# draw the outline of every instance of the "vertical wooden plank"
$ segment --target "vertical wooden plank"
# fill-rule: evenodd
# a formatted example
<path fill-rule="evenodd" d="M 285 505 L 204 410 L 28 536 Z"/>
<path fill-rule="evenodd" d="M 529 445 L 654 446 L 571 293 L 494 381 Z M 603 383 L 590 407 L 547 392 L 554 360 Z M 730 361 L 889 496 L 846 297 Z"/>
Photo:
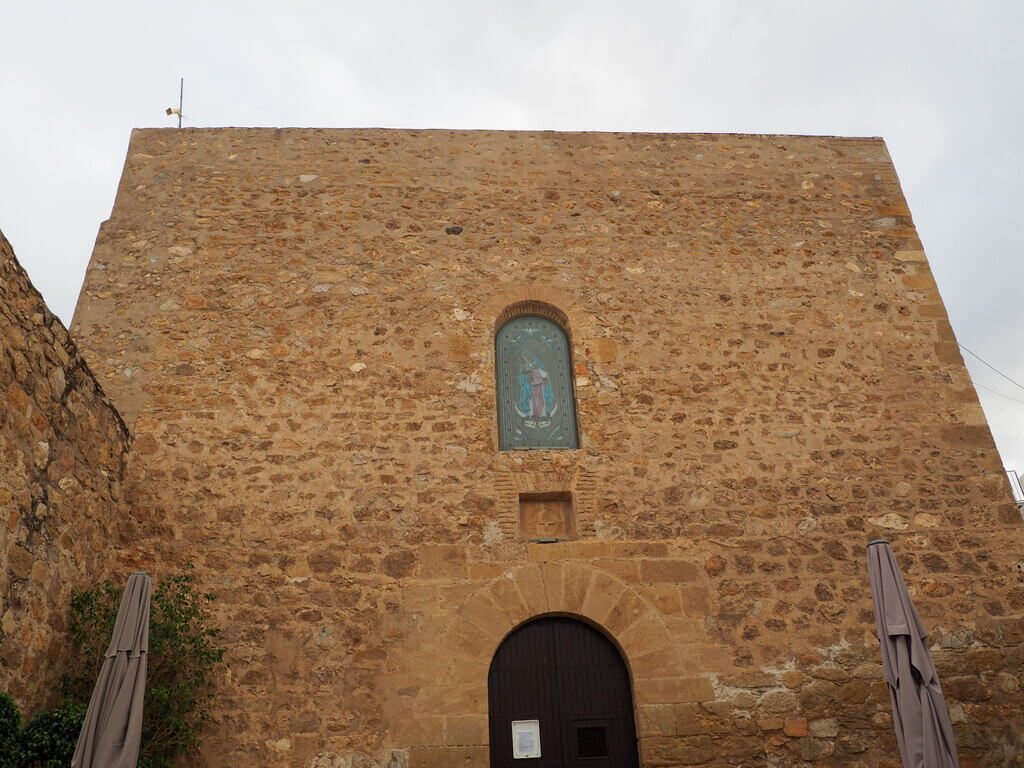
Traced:
<path fill-rule="evenodd" d="M 596 629 L 580 621 L 565 617 L 547 617 L 529 623 L 512 633 L 496 652 L 489 675 L 488 697 L 490 702 L 491 768 L 523 768 L 525 762 L 513 760 L 511 745 L 511 721 L 534 719 L 540 720 L 542 755 L 540 761 L 530 761 L 531 768 L 564 768 L 568 766 L 595 768 L 638 768 L 632 698 L 627 669 L 618 651 L 610 641 Z M 608 756 L 578 759 L 578 728 L 603 728 L 608 748 Z"/>

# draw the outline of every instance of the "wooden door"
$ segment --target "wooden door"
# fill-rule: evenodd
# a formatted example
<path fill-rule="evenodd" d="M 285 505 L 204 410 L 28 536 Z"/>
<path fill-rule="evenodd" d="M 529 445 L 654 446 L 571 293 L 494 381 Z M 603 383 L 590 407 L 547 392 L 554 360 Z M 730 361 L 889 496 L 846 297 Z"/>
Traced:
<path fill-rule="evenodd" d="M 578 620 L 562 617 L 547 617 L 525 624 L 507 637 L 497 651 L 491 665 L 488 684 L 491 768 L 638 768 L 631 687 L 625 663 L 615 646 L 596 629 Z M 514 759 L 511 730 L 512 721 L 539 721 L 541 758 Z"/>

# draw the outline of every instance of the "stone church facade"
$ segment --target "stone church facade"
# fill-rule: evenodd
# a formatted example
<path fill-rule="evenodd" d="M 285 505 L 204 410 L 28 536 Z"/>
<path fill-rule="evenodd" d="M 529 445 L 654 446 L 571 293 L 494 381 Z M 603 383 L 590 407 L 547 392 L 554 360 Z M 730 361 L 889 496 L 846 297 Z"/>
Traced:
<path fill-rule="evenodd" d="M 90 372 L 124 424 L 122 477 L 102 499 L 119 521 L 108 561 L 63 580 L 142 569 L 159 574 L 191 562 L 210 591 L 229 651 L 210 732 L 196 766 L 370 766 L 613 765 L 596 754 L 612 739 L 636 740 L 626 766 L 897 766 L 898 759 L 867 584 L 864 545 L 878 536 L 891 540 L 931 635 L 965 765 L 1010 766 L 1024 760 L 1020 690 L 1024 680 L 1024 530 L 883 141 L 824 137 L 351 130 L 196 129 L 134 131 L 111 218 L 101 228 L 70 331 Z M 547 631 L 622 666 L 579 707 L 621 686 L 617 713 L 575 711 L 560 724 L 515 707 Z M 538 728 L 542 758 L 498 759 L 512 741 L 511 720 Z M 572 684 L 574 658 L 563 641 L 545 673 Z M 46 535 L 9 525 L 4 557 Z M 31 562 L 23 562 L 8 591 L 33 589 Z M 31 313 L 14 313 L 8 325 L 32 328 Z M 20 399 L 6 407 L 31 422 Z"/>

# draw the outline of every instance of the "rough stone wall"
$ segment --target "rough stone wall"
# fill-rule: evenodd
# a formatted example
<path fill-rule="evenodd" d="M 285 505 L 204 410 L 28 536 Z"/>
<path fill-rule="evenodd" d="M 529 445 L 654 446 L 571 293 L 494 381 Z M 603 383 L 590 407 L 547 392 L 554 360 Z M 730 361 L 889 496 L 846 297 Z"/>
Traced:
<path fill-rule="evenodd" d="M 0 567 L 5 576 L 0 588 L 0 690 L 9 692 L 22 707 L 30 712 L 54 699 L 53 685 L 63 649 L 66 612 L 71 589 L 81 589 L 107 573 L 112 552 L 125 534 L 121 502 L 128 433 L 120 417 L 107 400 L 58 319 L 50 313 L 18 263 L 8 241 L 0 234 L 0 514 Z"/>
<path fill-rule="evenodd" d="M 141 536 L 125 567 L 196 563 L 217 604 L 230 649 L 217 718 L 202 764 L 244 766 L 487 766 L 486 668 L 503 635 L 529 617 L 555 612 L 583 616 L 613 636 L 631 667 L 642 765 L 896 766 L 898 761 L 874 633 L 864 546 L 879 535 L 890 538 L 933 637 L 966 766 L 1021 763 L 1024 608 L 1022 525 L 882 140 L 805 137 L 342 130 L 215 129 L 134 131 L 112 218 L 102 226 L 73 325 L 89 361 L 136 434 L 128 476 Z M 573 346 L 581 448 L 573 451 L 498 452 L 492 351 L 497 321 L 518 304 L 564 314 Z M 571 492 L 578 541 L 528 545 L 518 532 L 519 495 Z"/>

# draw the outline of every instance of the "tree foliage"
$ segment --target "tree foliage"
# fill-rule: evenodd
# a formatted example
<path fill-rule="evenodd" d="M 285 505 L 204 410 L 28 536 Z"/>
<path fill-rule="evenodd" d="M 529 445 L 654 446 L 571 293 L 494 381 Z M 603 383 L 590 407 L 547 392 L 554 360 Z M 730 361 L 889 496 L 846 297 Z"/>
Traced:
<path fill-rule="evenodd" d="M 144 698 L 143 727 L 138 768 L 169 768 L 177 757 L 194 754 L 199 747 L 203 728 L 210 716 L 215 674 L 225 649 L 217 644 L 218 630 L 210 626 L 204 605 L 214 597 L 197 593 L 191 565 L 182 574 L 160 581 L 151 597 L 146 686 Z M 0 768 L 65 768 L 70 763 L 84 716 L 111 638 L 123 591 L 108 581 L 71 596 L 69 634 L 70 650 L 67 668 L 60 680 L 61 705 L 38 714 L 19 732 L 20 713 L 7 694 L 0 695 Z M 5 733 L 11 746 L 4 750 Z"/>
<path fill-rule="evenodd" d="M 20 713 L 16 705 L 8 694 L 0 694 L 0 768 L 65 768 L 70 764 L 88 705 L 68 699 L 63 700 L 56 708 L 38 713 L 19 731 Z"/>
<path fill-rule="evenodd" d="M 17 706 L 11 697 L 5 693 L 0 693 L 0 754 L 4 754 L 4 747 L 10 743 L 13 738 L 17 735 L 20 725 L 20 712 Z"/>
<path fill-rule="evenodd" d="M 194 575 L 190 564 L 183 573 L 160 582 L 152 594 L 151 603 L 149 644 L 142 738 L 138 766 L 142 768 L 168 768 L 177 756 L 194 754 L 199 746 L 204 725 L 209 720 L 215 671 L 226 649 L 217 645 L 218 630 L 209 626 L 203 604 L 215 598 L 211 594 L 199 595 L 194 586 Z M 75 700 L 88 702 L 113 630 L 122 591 L 107 582 L 72 596 L 69 628 L 72 654 L 69 670 L 61 679 L 62 693 Z"/>

